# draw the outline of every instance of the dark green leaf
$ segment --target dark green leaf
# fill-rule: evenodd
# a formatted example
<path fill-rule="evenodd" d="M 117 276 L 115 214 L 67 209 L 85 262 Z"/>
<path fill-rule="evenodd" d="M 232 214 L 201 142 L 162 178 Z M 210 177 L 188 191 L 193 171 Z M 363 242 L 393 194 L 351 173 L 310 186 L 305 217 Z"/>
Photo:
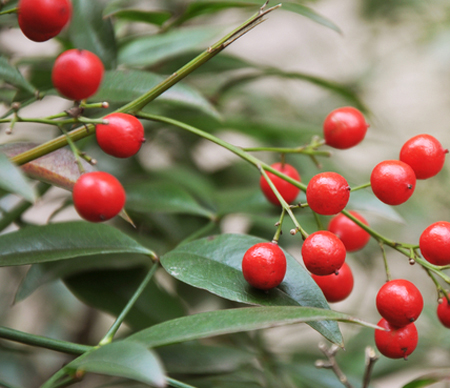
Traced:
<path fill-rule="evenodd" d="M 304 16 L 314 21 L 339 33 L 343 32 L 338 26 L 328 19 L 320 15 L 310 8 L 301 4 L 289 2 L 282 2 L 282 10 L 293 12 Z"/>
<path fill-rule="evenodd" d="M 84 371 L 112 376 L 123 377 L 138 381 L 157 387 L 166 387 L 166 382 L 165 371 L 157 355 L 146 347 L 138 343 L 131 342 L 118 341 L 100 347 L 82 355 L 64 367 L 68 371 Z"/>
<path fill-rule="evenodd" d="M 73 258 L 83 256 L 102 254 L 123 253 L 153 255 L 152 251 L 139 244 L 134 240 L 121 232 L 117 229 L 105 224 L 95 224 L 84 222 L 67 222 L 65 223 L 50 224 L 37 227 L 28 227 L 0 236 L 0 266 L 8 266 L 40 263 Z"/>
<path fill-rule="evenodd" d="M 287 265 L 286 275 L 280 286 L 266 292 L 253 288 L 247 283 L 242 274 L 241 264 L 244 253 L 253 245 L 265 241 L 259 238 L 246 235 L 230 234 L 224 234 L 217 236 L 204 238 L 181 246 L 162 256 L 161 261 L 164 268 L 174 277 L 197 288 L 204 289 L 223 298 L 238 302 L 256 305 L 275 306 L 297 305 L 318 307 L 326 309 L 328 305 L 321 291 L 306 271 L 290 254 L 286 253 Z M 341 343 L 342 339 L 338 326 L 335 322 L 313 322 L 312 326 L 332 342 Z"/>
<path fill-rule="evenodd" d="M 0 152 L 0 187 L 5 190 L 19 195 L 26 199 L 27 201 L 32 202 L 36 202 L 36 193 L 34 189 L 27 181 L 21 170 L 16 166 L 10 162 L 9 158 L 4 154 Z"/>
<path fill-rule="evenodd" d="M 92 98 L 100 101 L 103 100 L 112 103 L 126 103 L 139 97 L 157 85 L 165 79 L 164 77 L 148 72 L 134 70 L 132 71 L 106 71 L 100 90 Z M 156 101 L 184 106 L 197 109 L 217 119 L 219 115 L 213 105 L 195 89 L 181 83 L 178 83 L 172 87 L 157 98 Z"/>
<path fill-rule="evenodd" d="M 72 0 L 73 6 L 73 12 L 72 19 L 70 23 L 69 31 L 70 39 L 74 47 L 88 50 L 96 54 L 102 61 L 106 69 L 116 68 L 117 52 L 116 43 L 113 26 L 110 19 L 103 19 L 103 12 L 102 2 L 89 0 Z"/>
<path fill-rule="evenodd" d="M 197 215 L 209 218 L 215 216 L 211 211 L 201 206 L 188 192 L 178 185 L 167 182 L 156 183 L 150 182 L 142 182 L 126 186 L 127 198 L 127 209 L 138 212 L 176 213 Z"/>
<path fill-rule="evenodd" d="M 22 75 L 17 68 L 9 64 L 7 57 L 0 56 L 0 79 L 7 83 L 27 91 L 33 95 L 36 91 L 35 87 L 28 82 Z"/>
<path fill-rule="evenodd" d="M 440 370 L 436 370 L 435 372 L 429 373 L 425 375 L 415 379 L 402 387 L 405 388 L 420 388 L 429 386 L 438 382 L 450 382 L 450 369 L 444 369 Z"/>
<path fill-rule="evenodd" d="M 290 324 L 327 320 L 335 320 L 360 324 L 369 327 L 376 328 L 377 326 L 362 321 L 345 314 L 334 311 L 309 307 L 278 306 L 268 307 L 240 308 L 214 311 L 196 314 L 161 323 L 133 334 L 124 340 L 139 342 L 149 347 L 156 347 L 203 338 L 246 331 L 256 330 Z"/>
<path fill-rule="evenodd" d="M 184 28 L 171 31 L 166 33 L 143 37 L 134 39 L 128 43 L 124 44 L 119 51 L 119 63 L 134 66 L 149 66 L 179 54 L 191 51 L 196 48 L 206 46 L 213 38 L 217 36 L 221 29 L 209 26 L 209 27 Z"/>
<path fill-rule="evenodd" d="M 110 17 L 112 16 L 116 18 L 121 19 L 137 22 L 141 22 L 145 23 L 154 24 L 160 26 L 165 22 L 171 17 L 171 13 L 166 11 L 146 11 L 130 9 L 120 9 L 107 14 L 103 17 Z"/>

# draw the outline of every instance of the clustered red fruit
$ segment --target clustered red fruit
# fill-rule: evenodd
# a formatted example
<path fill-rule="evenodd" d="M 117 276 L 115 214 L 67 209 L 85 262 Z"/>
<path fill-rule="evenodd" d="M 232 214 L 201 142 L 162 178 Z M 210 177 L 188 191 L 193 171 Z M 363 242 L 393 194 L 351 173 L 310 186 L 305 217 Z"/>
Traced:
<path fill-rule="evenodd" d="M 72 10 L 72 6 L 70 0 L 20 0 L 17 6 L 18 10 L 18 23 L 21 30 L 26 37 L 31 40 L 37 42 L 41 42 L 46 41 L 58 35 L 71 18 Z"/>
<path fill-rule="evenodd" d="M 104 70 L 103 64 L 97 55 L 87 50 L 75 49 L 70 49 L 58 56 L 54 64 L 51 75 L 53 84 L 60 94 L 65 97 L 72 100 L 78 101 L 86 99 L 95 94 L 99 87 L 103 78 Z"/>
<path fill-rule="evenodd" d="M 375 330 L 375 342 L 378 349 L 384 356 L 395 359 L 403 358 L 406 359 L 416 348 L 418 341 L 418 333 L 415 324 L 411 323 L 402 327 L 397 327 L 389 323 L 386 319 L 382 318 L 377 325 L 385 329 L 385 331 L 381 330 Z"/>
<path fill-rule="evenodd" d="M 102 222 L 110 219 L 119 214 L 125 203 L 126 198 L 125 191 L 119 181 L 115 177 L 108 173 L 104 172 L 90 172 L 82 174 L 73 187 L 73 200 L 75 208 L 80 216 L 86 220 L 92 222 Z"/>
<path fill-rule="evenodd" d="M 265 242 L 256 244 L 249 248 L 244 255 L 242 262 L 242 270 L 245 280 L 252 286 L 258 289 L 264 290 L 268 290 L 278 286 L 283 281 L 286 271 L 287 264 L 285 255 L 277 243 L 269 242 Z"/>
<path fill-rule="evenodd" d="M 144 131 L 143 125 L 141 123 L 137 118 L 129 114 L 121 113 L 113 113 L 104 117 L 104 119 L 108 121 L 108 124 L 100 124 L 96 125 L 96 139 L 101 149 L 108 154 L 120 158 L 127 158 L 136 154 L 140 149 L 143 142 L 145 142 Z"/>
<path fill-rule="evenodd" d="M 268 171 L 267 174 L 273 184 L 278 191 L 282 198 L 289 204 L 293 202 L 297 197 L 300 191 L 297 187 L 274 174 Z M 296 181 L 300 182 L 301 180 L 300 176 L 297 170 L 292 166 L 286 163 L 276 163 L 271 165 L 272 168 L 286 175 Z M 268 200 L 274 205 L 281 206 L 280 202 L 267 181 L 264 176 L 261 176 L 260 181 L 260 187 L 263 193 Z"/>
<path fill-rule="evenodd" d="M 327 228 L 327 230 L 337 235 L 343 243 L 347 252 L 353 252 L 362 249 L 367 244 L 370 239 L 370 234 L 363 229 L 349 218 L 342 214 L 338 214 L 332 218 Z M 349 211 L 350 214 L 366 225 L 368 225 L 368 223 L 364 217 L 355 211 Z"/>
<path fill-rule="evenodd" d="M 439 221 L 441 222 L 436 222 L 427 227 L 422 233 L 419 240 L 419 246 L 422 254 L 426 260 L 432 264 L 440 266 L 449 265 L 450 263 L 450 223 L 445 221 Z"/>
<path fill-rule="evenodd" d="M 446 297 L 443 297 L 438 305 L 437 310 L 437 315 L 439 319 L 443 326 L 447 327 L 445 328 L 450 328 L 450 305 Z M 450 294 L 447 295 L 450 297 Z"/>
<path fill-rule="evenodd" d="M 353 288 L 354 282 L 353 275 L 351 269 L 348 264 L 344 262 L 344 263 L 337 273 L 332 274 L 323 276 L 312 274 L 311 275 L 323 293 L 328 302 L 332 303 L 339 302 L 347 298 L 350 294 Z"/>

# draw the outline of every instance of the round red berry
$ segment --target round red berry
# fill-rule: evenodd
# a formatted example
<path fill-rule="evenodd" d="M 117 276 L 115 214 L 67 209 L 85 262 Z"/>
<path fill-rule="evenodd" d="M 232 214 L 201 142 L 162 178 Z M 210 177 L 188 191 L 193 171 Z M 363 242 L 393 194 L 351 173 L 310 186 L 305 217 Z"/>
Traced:
<path fill-rule="evenodd" d="M 353 288 L 354 282 L 353 275 L 351 270 L 347 263 L 344 263 L 337 273 L 330 274 L 325 276 L 311 275 L 323 293 L 328 302 L 332 303 L 341 301 L 347 298 L 350 294 Z"/>
<path fill-rule="evenodd" d="M 100 222 L 108 220 L 117 215 L 123 208 L 126 199 L 125 192 L 120 182 L 113 176 L 105 172 L 92 172 L 82 174 L 73 187 L 73 200 L 75 208 L 81 217 L 88 221 L 95 222 Z"/>
<path fill-rule="evenodd" d="M 437 139 L 430 135 L 426 134 L 421 134 L 410 139 L 402 146 L 400 153 L 400 160 L 410 166 L 414 171 L 417 179 L 427 179 L 434 176 L 440 172 L 443 167 L 445 161 L 445 157 L 449 150 L 445 150 Z"/>
<path fill-rule="evenodd" d="M 346 180 L 340 174 L 333 172 L 326 172 L 315 175 L 308 184 L 306 192 L 307 201 L 310 208 L 315 212 L 322 215 L 333 215 L 338 213 L 343 210 L 349 201 L 350 193 L 350 188 Z"/>
<path fill-rule="evenodd" d="M 438 304 L 437 311 L 437 315 L 440 321 L 446 328 L 450 328 L 450 305 L 445 297 L 443 299 L 442 297 L 442 302 Z"/>
<path fill-rule="evenodd" d="M 110 155 L 120 158 L 127 158 L 136 154 L 145 140 L 143 126 L 137 118 L 129 114 L 121 113 L 113 113 L 104 117 L 104 119 L 108 121 L 108 124 L 100 124 L 96 125 L 96 138 L 99 145 L 104 152 Z"/>
<path fill-rule="evenodd" d="M 58 35 L 62 29 L 70 20 L 72 12 L 72 6 L 70 0 L 20 0 L 18 4 L 18 20 L 19 26 L 25 36 L 32 41 L 41 42 L 48 40 Z"/>
<path fill-rule="evenodd" d="M 304 263 L 307 269 L 313 274 L 321 276 L 336 273 L 342 266 L 346 257 L 346 252 L 345 247 L 341 240 L 333 233 L 326 231 L 318 231 L 308 236 L 305 240 L 302 247 L 302 255 Z"/>
<path fill-rule="evenodd" d="M 377 295 L 376 300 L 376 305 L 379 313 L 384 318 L 392 325 L 398 327 L 405 326 L 417 320 L 417 319 L 422 311 L 424 303 L 422 295 L 415 285 L 407 280 L 402 279 L 390 280 L 382 286 Z"/>
<path fill-rule="evenodd" d="M 325 143 L 333 148 L 342 149 L 347 149 L 356 145 L 362 141 L 366 134 L 368 126 L 362 113 L 358 109 L 351 107 L 343 107 L 334 110 L 327 116 L 323 124 L 323 128 Z"/>
<path fill-rule="evenodd" d="M 379 330 L 375 330 L 375 343 L 380 353 L 389 358 L 397 359 L 402 358 L 406 359 L 416 348 L 418 341 L 418 333 L 414 323 L 411 323 L 405 326 L 398 328 L 392 325 L 386 320 L 382 318 L 377 325 L 387 330 L 385 331 Z"/>
<path fill-rule="evenodd" d="M 450 263 L 450 223 L 445 221 L 439 221 L 428 226 L 422 233 L 419 240 L 419 244 L 422 255 L 426 260 L 432 264 L 440 266 L 449 265 Z"/>
<path fill-rule="evenodd" d="M 272 173 L 267 171 L 268 176 L 280 194 L 283 198 L 288 204 L 293 202 L 297 197 L 300 191 L 299 188 Z M 291 165 L 284 163 L 276 163 L 271 165 L 271 167 L 280 172 L 299 182 L 301 181 L 300 175 L 296 169 Z M 269 185 L 266 179 L 261 175 L 260 182 L 260 186 L 263 193 L 268 200 L 274 205 L 281 206 L 280 202 Z"/>
<path fill-rule="evenodd" d="M 347 252 L 352 252 L 363 248 L 367 244 L 370 239 L 370 234 L 363 229 L 350 219 L 342 214 L 338 214 L 331 219 L 327 229 L 338 236 L 344 244 Z M 368 226 L 368 223 L 364 217 L 355 211 L 350 211 L 348 212 L 364 224 Z"/>
<path fill-rule="evenodd" d="M 54 86 L 60 94 L 69 99 L 74 100 L 82 100 L 91 97 L 98 89 L 102 80 L 104 72 L 104 66 L 100 59 L 93 53 L 86 50 L 72 49 L 64 52 L 56 59 L 52 71 L 52 81 Z"/>
<path fill-rule="evenodd" d="M 283 281 L 286 271 L 287 264 L 285 255 L 277 243 L 265 242 L 256 244 L 247 250 L 243 257 L 242 266 L 243 275 L 246 281 L 253 287 L 263 290 L 271 289 L 277 286 Z"/>
<path fill-rule="evenodd" d="M 413 169 L 407 164 L 401 161 L 393 160 L 387 160 L 378 164 L 372 171 L 370 179 L 372 190 L 376 197 L 381 201 L 389 205 L 398 205 L 404 203 L 410 198 L 414 191 L 416 183 L 416 178 Z"/>

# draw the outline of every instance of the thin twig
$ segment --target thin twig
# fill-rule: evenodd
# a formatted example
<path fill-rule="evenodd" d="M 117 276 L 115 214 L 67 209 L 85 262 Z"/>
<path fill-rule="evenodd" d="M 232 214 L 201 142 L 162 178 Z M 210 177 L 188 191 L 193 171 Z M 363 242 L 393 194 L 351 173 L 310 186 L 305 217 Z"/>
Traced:
<path fill-rule="evenodd" d="M 336 361 L 335 356 L 340 347 L 333 345 L 329 348 L 323 343 L 319 343 L 319 348 L 324 354 L 327 357 L 328 361 L 321 360 L 317 360 L 315 364 L 316 368 L 321 368 L 332 369 L 335 374 L 338 378 L 341 383 L 347 388 L 354 388 L 349 382 L 346 376 L 342 371 L 338 365 Z"/>
<path fill-rule="evenodd" d="M 365 371 L 363 381 L 363 387 L 361 388 L 368 388 L 369 386 L 370 381 L 373 368 L 375 363 L 378 359 L 379 358 L 376 353 L 374 349 L 372 347 L 368 346 L 365 350 Z"/>

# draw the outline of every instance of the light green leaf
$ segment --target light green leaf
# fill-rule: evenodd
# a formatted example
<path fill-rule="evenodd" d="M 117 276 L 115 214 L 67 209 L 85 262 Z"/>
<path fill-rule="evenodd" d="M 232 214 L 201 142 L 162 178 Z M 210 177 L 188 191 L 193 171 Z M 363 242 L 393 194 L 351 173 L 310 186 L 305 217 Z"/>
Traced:
<path fill-rule="evenodd" d="M 7 83 L 22 89 L 32 94 L 36 93 L 36 88 L 27 81 L 18 70 L 17 68 L 9 64 L 7 57 L 3 56 L 0 56 L 0 79 Z"/>
<path fill-rule="evenodd" d="M 373 328 L 377 328 L 377 326 L 352 317 L 346 314 L 334 311 L 309 307 L 275 306 L 269 307 L 241 308 L 206 312 L 179 318 L 152 326 L 129 336 L 124 341 L 140 342 L 148 347 L 155 347 L 173 344 L 198 339 L 227 334 L 262 329 L 290 324 L 327 320 L 335 320 L 354 323 Z"/>
<path fill-rule="evenodd" d="M 28 182 L 21 170 L 16 166 L 10 162 L 9 158 L 4 154 L 0 152 L 0 188 L 13 193 L 20 195 L 28 201 L 34 203 L 37 197 L 35 190 Z"/>
<path fill-rule="evenodd" d="M 138 343 L 119 341 L 95 349 L 79 357 L 64 367 L 68 371 L 82 371 L 127 378 L 151 385 L 157 387 L 166 387 L 166 382 L 165 371 L 157 355 L 146 347 Z"/>
<path fill-rule="evenodd" d="M 162 256 L 161 263 L 168 273 L 179 280 L 198 288 L 204 289 L 223 298 L 242 303 L 257 305 L 274 306 L 312 306 L 325 309 L 329 308 L 323 294 L 307 272 L 291 255 L 286 252 L 287 266 L 286 276 L 279 286 L 266 292 L 251 287 L 243 277 L 241 267 L 243 255 L 252 245 L 266 241 L 253 236 L 234 234 L 225 234 L 216 236 L 204 238 L 181 246 Z M 310 325 L 331 341 L 337 343 L 341 343 L 342 337 L 336 322 L 314 322 Z"/>
<path fill-rule="evenodd" d="M 32 264 L 68 259 L 83 256 L 102 254 L 123 253 L 153 255 L 152 251 L 146 248 L 118 230 L 106 224 L 94 224 L 86 222 L 67 222 L 40 226 L 31 226 L 0 236 L 0 266 L 8 266 Z"/>
<path fill-rule="evenodd" d="M 450 369 L 446 368 L 446 369 L 437 370 L 417 378 L 403 386 L 403 388 L 420 388 L 429 386 L 438 382 L 450 382 Z"/>
<path fill-rule="evenodd" d="M 146 11 L 131 9 L 118 9 L 111 12 L 103 17 L 114 17 L 120 19 L 138 22 L 153 24 L 160 26 L 170 18 L 172 14 L 167 11 Z"/>

